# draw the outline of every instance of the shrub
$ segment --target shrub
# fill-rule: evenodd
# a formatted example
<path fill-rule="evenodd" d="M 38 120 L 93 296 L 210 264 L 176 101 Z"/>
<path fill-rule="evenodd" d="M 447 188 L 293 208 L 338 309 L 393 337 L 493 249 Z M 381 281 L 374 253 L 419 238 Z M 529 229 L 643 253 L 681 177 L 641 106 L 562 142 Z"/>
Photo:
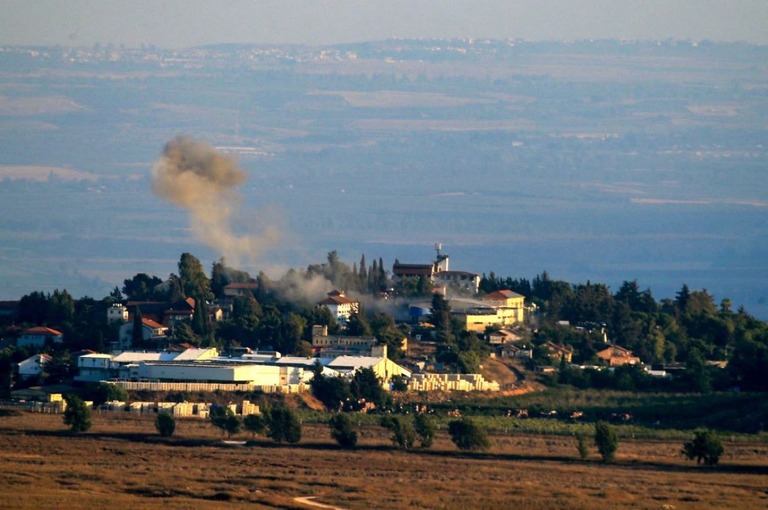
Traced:
<path fill-rule="evenodd" d="M 578 452 L 581 460 L 586 460 L 589 455 L 589 449 L 587 435 L 582 433 L 578 433 L 576 437 L 578 442 L 577 445 Z"/>
<path fill-rule="evenodd" d="M 415 416 L 414 421 L 414 428 L 416 433 L 419 437 L 422 447 L 427 448 L 431 447 L 433 443 L 436 430 L 436 426 L 433 416 L 421 413 Z"/>
<path fill-rule="evenodd" d="M 356 445 L 358 437 L 353 424 L 348 415 L 340 413 L 332 416 L 329 421 L 329 425 L 331 432 L 331 437 L 341 446 L 345 448 L 352 448 Z"/>
<path fill-rule="evenodd" d="M 723 446 L 718 436 L 712 431 L 704 429 L 695 431 L 693 439 L 689 442 L 685 443 L 681 452 L 684 455 L 690 460 L 696 459 L 698 465 L 702 463 L 709 466 L 713 466 L 717 464 L 724 450 Z"/>
<path fill-rule="evenodd" d="M 611 462 L 615 460 L 615 456 L 618 446 L 618 437 L 615 428 L 607 423 L 602 421 L 595 422 L 595 434 L 594 438 L 595 444 L 600 454 L 605 462 Z"/>
<path fill-rule="evenodd" d="M 67 406 L 63 418 L 65 424 L 69 426 L 72 432 L 84 432 L 91 428 L 92 424 L 91 417 L 91 409 L 87 406 L 83 400 L 76 396 L 72 396 L 70 395 L 65 398 Z"/>
<path fill-rule="evenodd" d="M 490 443 L 486 431 L 470 419 L 465 418 L 460 420 L 456 420 L 449 423 L 448 430 L 452 440 L 459 449 L 473 451 L 490 449 Z"/>
<path fill-rule="evenodd" d="M 176 424 L 174 417 L 166 412 L 163 412 L 158 414 L 155 420 L 155 427 L 160 435 L 164 437 L 168 437 L 172 436 L 175 430 Z"/>
<path fill-rule="evenodd" d="M 403 417 L 395 416 L 386 416 L 381 419 L 380 424 L 392 432 L 392 438 L 393 445 L 403 450 L 412 449 L 415 442 L 415 432 L 413 426 L 410 421 Z"/>

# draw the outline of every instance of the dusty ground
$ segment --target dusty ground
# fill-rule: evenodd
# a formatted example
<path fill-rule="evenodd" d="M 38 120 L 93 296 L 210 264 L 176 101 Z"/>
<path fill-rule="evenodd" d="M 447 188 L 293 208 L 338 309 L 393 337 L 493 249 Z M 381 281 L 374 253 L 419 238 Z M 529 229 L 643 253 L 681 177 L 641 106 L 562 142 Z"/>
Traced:
<path fill-rule="evenodd" d="M 380 508 L 489 508 L 552 509 L 637 508 L 670 509 L 716 508 L 761 509 L 768 505 L 768 444 L 726 444 L 726 453 L 718 469 L 700 468 L 679 457 L 680 444 L 661 442 L 621 442 L 617 464 L 604 466 L 594 454 L 587 462 L 579 461 L 573 438 L 525 436 L 493 438 L 494 447 L 483 455 L 460 454 L 443 434 L 432 450 L 407 453 L 392 450 L 384 431 L 376 426 L 362 431 L 358 450 L 342 451 L 332 443 L 324 426 L 305 425 L 303 441 L 296 446 L 276 445 L 266 442 L 250 447 L 223 447 L 220 435 L 203 421 L 179 421 L 176 435 L 168 441 L 157 437 L 151 419 L 97 414 L 91 431 L 74 437 L 64 429 L 60 416 L 26 414 L 0 418 L 0 508 L 237 508 L 312 508 L 294 498 L 310 496 L 317 502 L 347 509 Z M 243 434 L 233 439 L 247 440 L 250 436 Z"/>

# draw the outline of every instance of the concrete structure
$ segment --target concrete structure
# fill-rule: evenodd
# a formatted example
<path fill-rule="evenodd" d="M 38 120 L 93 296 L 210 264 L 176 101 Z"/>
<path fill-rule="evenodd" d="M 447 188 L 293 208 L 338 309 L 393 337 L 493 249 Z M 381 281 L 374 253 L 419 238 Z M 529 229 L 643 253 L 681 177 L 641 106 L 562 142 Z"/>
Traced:
<path fill-rule="evenodd" d="M 439 374 L 424 373 L 413 375 L 408 384 L 409 391 L 498 391 L 500 388 L 498 383 L 485 380 L 481 374 Z"/>
<path fill-rule="evenodd" d="M 93 353 L 80 356 L 77 359 L 78 374 L 73 378 L 77 381 L 96 382 L 110 379 L 117 376 L 117 371 L 113 371 L 112 355 L 108 354 Z"/>
<path fill-rule="evenodd" d="M 474 294 L 478 292 L 481 277 L 478 274 L 464 271 L 440 271 L 433 274 L 432 278 L 435 286 L 445 287 L 447 289 L 456 289 Z"/>
<path fill-rule="evenodd" d="M 39 347 L 43 347 L 47 341 L 57 344 L 63 343 L 63 333 L 55 329 L 39 326 L 30 328 L 24 331 L 18 339 L 17 344 L 18 347 L 24 347 L 28 346 Z"/>

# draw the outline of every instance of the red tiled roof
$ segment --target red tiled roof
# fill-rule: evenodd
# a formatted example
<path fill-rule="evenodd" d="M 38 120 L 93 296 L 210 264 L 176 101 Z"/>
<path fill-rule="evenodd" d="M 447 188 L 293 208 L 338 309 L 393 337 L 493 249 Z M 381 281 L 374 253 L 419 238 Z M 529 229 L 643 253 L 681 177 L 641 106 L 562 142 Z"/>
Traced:
<path fill-rule="evenodd" d="M 37 327 L 33 327 L 26 330 L 24 332 L 25 335 L 41 335 L 60 336 L 63 334 L 59 331 L 51 328 L 39 326 Z"/>
<path fill-rule="evenodd" d="M 510 290 L 504 290 L 500 290 L 492 292 L 485 296 L 485 299 L 489 300 L 493 300 L 514 298 L 525 297 Z"/>
<path fill-rule="evenodd" d="M 142 319 L 142 324 L 153 329 L 163 328 L 166 327 L 162 325 L 151 319 L 143 318 Z"/>

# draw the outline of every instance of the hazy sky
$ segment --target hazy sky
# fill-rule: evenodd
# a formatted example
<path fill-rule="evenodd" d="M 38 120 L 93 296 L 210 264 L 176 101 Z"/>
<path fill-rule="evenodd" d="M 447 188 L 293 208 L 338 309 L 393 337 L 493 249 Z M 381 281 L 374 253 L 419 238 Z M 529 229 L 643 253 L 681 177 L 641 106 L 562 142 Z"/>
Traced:
<path fill-rule="evenodd" d="M 35 45 L 91 45 L 97 42 L 121 44 L 134 47 L 143 43 L 173 48 L 220 42 L 320 44 L 375 40 L 390 38 L 446 38 L 450 37 L 548 39 L 622 38 L 627 39 L 680 39 L 754 42 L 768 45 L 768 0 L 371 0 L 121 0 L 0 0 L 0 44 Z"/>

